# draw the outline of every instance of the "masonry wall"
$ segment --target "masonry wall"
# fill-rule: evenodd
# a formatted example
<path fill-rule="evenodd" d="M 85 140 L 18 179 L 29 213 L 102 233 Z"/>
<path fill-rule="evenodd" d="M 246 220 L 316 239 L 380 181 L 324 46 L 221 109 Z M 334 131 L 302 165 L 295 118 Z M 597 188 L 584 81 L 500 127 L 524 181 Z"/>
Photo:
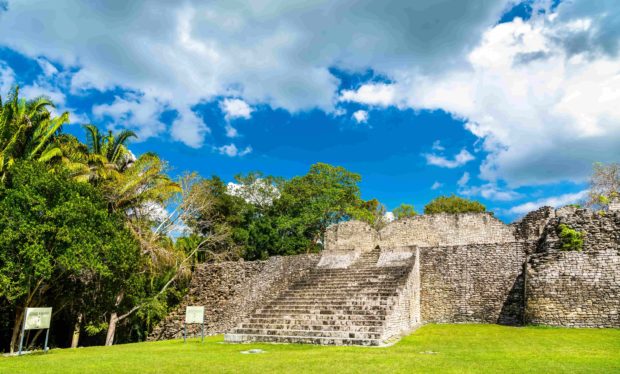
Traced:
<path fill-rule="evenodd" d="M 459 215 L 451 214 L 437 214 L 416 216 L 411 218 L 394 221 L 379 231 L 379 240 L 378 245 L 382 248 L 390 248 L 402 246 L 417 246 L 421 247 L 438 246 L 498 243 L 515 241 L 513 228 L 500 221 L 489 213 L 468 213 Z"/>
<path fill-rule="evenodd" d="M 523 266 L 528 248 L 528 243 L 511 243 L 477 244 L 420 248 L 421 306 L 421 317 L 423 322 L 481 322 L 517 325 L 523 322 Z"/>
<path fill-rule="evenodd" d="M 411 248 L 411 257 L 404 261 L 397 257 L 389 256 L 396 260 L 393 264 L 403 263 L 405 262 L 411 267 L 404 286 L 400 292 L 399 297 L 395 300 L 390 313 L 386 317 L 386 326 L 383 333 L 384 338 L 398 336 L 410 332 L 422 323 L 420 316 L 420 262 L 419 249 L 415 248 Z M 390 266 L 389 263 L 382 264 L 379 260 L 379 266 Z"/>
<path fill-rule="evenodd" d="M 203 264 L 196 269 L 192 277 L 188 294 L 176 310 L 170 313 L 151 333 L 148 340 L 172 339 L 182 337 L 185 308 L 189 305 L 205 305 L 205 334 L 210 335 L 222 333 L 232 328 L 241 320 L 264 302 L 274 297 L 292 283 L 300 279 L 316 266 L 319 260 L 320 254 L 308 254 L 282 257 L 272 257 L 267 261 L 235 262 L 226 262 L 214 264 Z M 190 325 L 188 329 L 189 334 L 200 335 L 200 325 Z"/>
<path fill-rule="evenodd" d="M 538 250 L 531 256 L 527 265 L 526 310 L 526 318 L 529 323 L 549 325 L 580 327 L 620 327 L 620 213 L 609 213 L 603 216 L 586 210 L 578 210 L 573 214 L 562 216 L 551 220 L 545 229 Z M 583 251 L 562 251 L 559 235 L 559 224 L 565 224 L 572 228 L 585 234 Z"/>

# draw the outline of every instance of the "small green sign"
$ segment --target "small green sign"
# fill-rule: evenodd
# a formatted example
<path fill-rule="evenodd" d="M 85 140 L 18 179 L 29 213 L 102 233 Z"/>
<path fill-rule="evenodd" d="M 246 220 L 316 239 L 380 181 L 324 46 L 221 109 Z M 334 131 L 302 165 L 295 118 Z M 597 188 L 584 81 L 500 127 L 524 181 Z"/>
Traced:
<path fill-rule="evenodd" d="M 52 314 L 52 308 L 51 307 L 47 308 L 26 308 L 26 315 L 24 325 L 25 330 L 43 329 L 47 329 L 50 327 L 50 323 Z"/>
<path fill-rule="evenodd" d="M 204 321 L 204 306 L 187 306 L 186 309 L 185 323 L 187 324 L 191 324 L 193 323 L 198 324 L 202 324 Z"/>

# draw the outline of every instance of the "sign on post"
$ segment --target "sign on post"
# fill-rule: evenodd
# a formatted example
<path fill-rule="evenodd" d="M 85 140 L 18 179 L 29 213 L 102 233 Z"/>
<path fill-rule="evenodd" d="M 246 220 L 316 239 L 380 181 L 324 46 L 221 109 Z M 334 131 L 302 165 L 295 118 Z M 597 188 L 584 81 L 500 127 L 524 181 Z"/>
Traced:
<path fill-rule="evenodd" d="M 201 324 L 202 326 L 201 338 L 201 342 L 204 342 L 204 306 L 187 306 L 186 309 L 185 319 L 184 326 L 184 342 L 186 342 L 187 334 L 187 324 Z"/>
<path fill-rule="evenodd" d="M 27 308 L 25 312 L 24 317 L 19 347 L 19 354 L 21 355 L 22 352 L 24 335 L 26 330 L 30 330 L 47 329 L 46 333 L 44 346 L 44 350 L 46 353 L 48 349 L 47 344 L 48 344 L 49 332 L 52 314 L 52 307 L 45 307 L 43 308 Z"/>

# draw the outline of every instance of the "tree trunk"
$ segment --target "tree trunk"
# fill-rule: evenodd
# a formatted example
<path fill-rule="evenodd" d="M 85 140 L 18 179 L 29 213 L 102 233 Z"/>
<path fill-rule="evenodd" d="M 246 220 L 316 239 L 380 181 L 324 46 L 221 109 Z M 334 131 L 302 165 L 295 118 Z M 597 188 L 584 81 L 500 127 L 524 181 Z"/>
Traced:
<path fill-rule="evenodd" d="M 113 345 L 113 344 L 115 333 L 116 328 L 118 320 L 117 312 L 113 312 L 110 317 L 109 326 L 107 332 L 105 346 L 109 346 Z"/>
<path fill-rule="evenodd" d="M 81 313 L 82 312 L 78 313 L 77 318 L 75 323 L 72 337 L 71 348 L 77 348 L 79 343 L 80 334 L 82 318 L 83 318 L 83 314 Z"/>
<path fill-rule="evenodd" d="M 12 334 L 10 344 L 10 353 L 14 353 L 17 349 L 19 336 L 21 331 L 21 325 L 23 317 L 24 309 L 18 308 L 16 312 Z"/>

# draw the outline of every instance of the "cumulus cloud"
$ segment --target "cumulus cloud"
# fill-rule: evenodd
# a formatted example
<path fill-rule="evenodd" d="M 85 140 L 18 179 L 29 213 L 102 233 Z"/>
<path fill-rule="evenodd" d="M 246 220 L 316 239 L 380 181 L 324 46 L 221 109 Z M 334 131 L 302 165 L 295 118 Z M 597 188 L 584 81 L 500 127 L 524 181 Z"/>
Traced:
<path fill-rule="evenodd" d="M 358 123 L 365 123 L 368 121 L 369 115 L 367 111 L 362 110 L 358 110 L 354 112 L 352 116 L 356 121 Z"/>
<path fill-rule="evenodd" d="M 432 184 L 431 189 L 432 190 L 436 190 L 442 187 L 444 185 L 438 181 L 436 181 Z"/>
<path fill-rule="evenodd" d="M 126 1 L 86 2 L 74 0 L 39 1 L 14 1 L 0 16 L 0 44 L 33 58 L 41 58 L 42 67 L 47 74 L 54 74 L 52 67 L 61 67 L 76 73 L 71 78 L 72 92 L 78 94 L 84 89 L 109 90 L 124 89 L 144 95 L 145 100 L 158 101 L 181 113 L 182 119 L 168 130 L 173 138 L 194 147 L 203 144 L 206 127 L 189 110 L 193 105 L 219 97 L 237 97 L 251 103 L 261 103 L 294 112 L 316 108 L 331 112 L 341 95 L 346 101 L 349 94 L 338 94 L 339 81 L 330 71 L 334 67 L 356 72 L 371 68 L 390 77 L 405 68 L 414 67 L 422 72 L 445 70 L 458 63 L 462 53 L 477 44 L 483 31 L 492 25 L 513 0 L 485 1 L 448 0 L 438 3 L 434 0 L 392 2 L 390 6 L 374 1 L 306 2 L 302 5 L 283 0 L 240 2 L 166 1 Z M 367 103 L 383 104 L 390 100 L 390 86 L 377 87 L 368 96 Z M 158 126 L 146 125 L 145 133 L 152 133 Z M 56 66 L 47 65 L 44 61 L 54 61 Z M 353 98 L 362 99 L 363 90 Z"/>
<path fill-rule="evenodd" d="M 225 118 L 229 120 L 234 119 L 240 118 L 247 119 L 251 118 L 252 108 L 244 101 L 240 99 L 232 99 L 228 98 L 223 100 L 220 104 L 220 109 L 225 113 Z"/>
<path fill-rule="evenodd" d="M 388 100 L 373 102 L 381 105 L 445 111 L 466 122 L 466 128 L 482 140 L 482 147 L 488 154 L 480 169 L 480 177 L 491 182 L 503 180 L 513 187 L 560 182 L 566 180 L 580 181 L 586 178 L 594 161 L 610 162 L 616 159 L 620 135 L 620 79 L 619 71 L 620 56 L 618 52 L 620 27 L 616 2 L 610 1 L 591 2 L 583 0 L 560 3 L 554 11 L 537 12 L 527 21 L 517 18 L 510 22 L 496 25 L 485 31 L 479 44 L 469 52 L 463 65 L 434 74 L 425 73 L 416 68 L 397 71 L 388 87 L 381 83 L 381 92 L 391 92 Z M 379 92 L 378 83 L 369 83 L 358 88 L 350 97 L 361 103 L 370 103 L 363 93 Z M 547 1 L 538 1 L 534 6 L 544 10 Z"/>
<path fill-rule="evenodd" d="M 588 190 L 583 190 L 576 193 L 570 193 L 557 196 L 540 199 L 535 201 L 529 202 L 515 206 L 509 209 L 508 212 L 512 214 L 524 214 L 534 210 L 543 206 L 559 207 L 574 203 L 577 203 L 585 199 L 588 195 Z"/>
<path fill-rule="evenodd" d="M 388 106 L 396 103 L 396 91 L 391 84 L 379 83 L 374 84 L 367 84 L 360 87 L 356 90 L 343 90 L 340 95 L 339 100 L 342 101 L 351 101 L 369 105 Z"/>
<path fill-rule="evenodd" d="M 217 148 L 220 154 L 225 155 L 231 157 L 241 157 L 246 155 L 252 152 L 252 147 L 250 146 L 245 147 L 243 150 L 238 149 L 236 145 L 234 143 L 230 143 L 232 144 L 222 146 L 218 148 Z"/>
<path fill-rule="evenodd" d="M 130 129 L 136 132 L 138 136 L 138 141 L 145 140 L 158 134 L 164 131 L 167 126 L 159 119 L 165 108 L 164 104 L 150 97 L 141 95 L 129 94 L 124 97 L 116 96 L 112 103 L 108 104 L 95 105 L 91 110 L 96 119 L 100 120 L 106 118 L 111 120 L 110 127 L 114 129 L 123 128 Z"/>
<path fill-rule="evenodd" d="M 462 149 L 459 153 L 455 155 L 453 159 L 449 159 L 444 156 L 439 155 L 435 154 L 425 154 L 423 155 L 426 159 L 428 165 L 432 165 L 441 167 L 446 168 L 454 168 L 465 165 L 466 163 L 475 159 L 473 155 L 465 149 Z"/>

